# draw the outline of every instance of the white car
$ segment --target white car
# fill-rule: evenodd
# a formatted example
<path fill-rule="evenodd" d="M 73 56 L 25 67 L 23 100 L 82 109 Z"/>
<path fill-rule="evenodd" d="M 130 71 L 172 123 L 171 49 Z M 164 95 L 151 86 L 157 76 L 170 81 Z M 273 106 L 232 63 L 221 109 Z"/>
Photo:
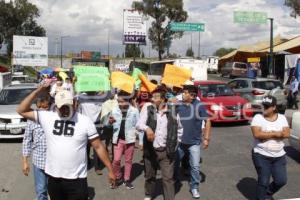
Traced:
<path fill-rule="evenodd" d="M 23 138 L 24 132 L 27 125 L 27 123 L 25 119 L 16 112 L 17 107 L 24 98 L 37 88 L 37 84 L 22 84 L 20 85 L 13 85 L 3 88 L 3 89 L 0 93 L 0 139 L 12 139 Z"/>
<path fill-rule="evenodd" d="M 290 145 L 295 149 L 300 152 L 300 112 L 295 112 L 292 117 L 291 132 L 291 134 L 289 140 Z"/>

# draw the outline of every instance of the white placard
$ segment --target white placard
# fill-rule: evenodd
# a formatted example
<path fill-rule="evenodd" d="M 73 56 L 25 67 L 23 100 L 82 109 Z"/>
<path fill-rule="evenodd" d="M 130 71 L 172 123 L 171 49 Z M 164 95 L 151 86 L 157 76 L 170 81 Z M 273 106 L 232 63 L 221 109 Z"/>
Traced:
<path fill-rule="evenodd" d="M 22 36 L 13 36 L 13 64 L 15 65 L 32 66 L 48 66 L 48 38 L 46 37 L 42 37 Z"/>

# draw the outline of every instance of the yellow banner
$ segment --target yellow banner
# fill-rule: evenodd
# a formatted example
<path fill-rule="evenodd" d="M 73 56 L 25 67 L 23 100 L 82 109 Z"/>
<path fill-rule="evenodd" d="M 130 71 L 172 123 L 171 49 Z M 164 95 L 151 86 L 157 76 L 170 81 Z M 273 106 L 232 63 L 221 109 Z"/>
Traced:
<path fill-rule="evenodd" d="M 119 72 L 112 72 L 111 77 L 111 84 L 113 88 L 117 88 L 131 94 L 134 90 L 134 87 L 135 81 L 133 77 L 126 74 L 127 73 Z"/>
<path fill-rule="evenodd" d="M 247 61 L 249 63 L 259 63 L 260 61 L 260 57 L 255 57 L 253 58 L 248 58 Z"/>
<path fill-rule="evenodd" d="M 162 83 L 167 85 L 170 86 L 182 87 L 182 86 L 187 80 L 191 80 L 192 74 L 191 70 L 180 67 L 173 65 L 167 64 L 165 68 L 164 73 L 162 80 Z"/>

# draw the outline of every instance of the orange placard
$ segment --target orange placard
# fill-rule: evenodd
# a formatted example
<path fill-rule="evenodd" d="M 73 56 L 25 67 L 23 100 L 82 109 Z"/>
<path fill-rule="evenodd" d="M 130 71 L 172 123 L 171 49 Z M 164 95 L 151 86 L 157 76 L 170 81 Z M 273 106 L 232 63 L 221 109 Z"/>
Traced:
<path fill-rule="evenodd" d="M 162 80 L 162 83 L 167 85 L 170 86 L 182 87 L 182 86 L 186 81 L 191 79 L 192 75 L 192 74 L 191 70 L 173 65 L 167 64 L 165 68 L 164 73 Z"/>
<path fill-rule="evenodd" d="M 126 74 L 127 73 L 119 72 L 112 72 L 111 77 L 111 83 L 112 87 L 117 88 L 131 94 L 134 90 L 134 85 L 135 81 L 133 77 Z"/>
<path fill-rule="evenodd" d="M 146 91 L 151 93 L 152 92 L 156 89 L 157 85 L 155 84 L 154 84 L 147 79 L 145 75 L 141 74 L 139 74 L 139 78 L 141 81 L 142 82 L 141 91 L 145 91 L 146 89 Z"/>

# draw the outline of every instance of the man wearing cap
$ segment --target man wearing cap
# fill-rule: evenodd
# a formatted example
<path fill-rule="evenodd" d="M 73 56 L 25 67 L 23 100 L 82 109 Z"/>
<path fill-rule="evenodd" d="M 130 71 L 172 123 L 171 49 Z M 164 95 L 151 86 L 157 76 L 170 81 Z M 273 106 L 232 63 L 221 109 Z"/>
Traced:
<path fill-rule="evenodd" d="M 204 149 L 207 149 L 209 144 L 210 138 L 211 125 L 207 112 L 206 108 L 197 98 L 197 87 L 193 85 L 183 85 L 183 100 L 182 104 L 178 108 L 178 112 L 183 129 L 183 133 L 178 139 L 179 143 L 178 152 L 178 162 L 183 158 L 185 154 L 189 154 L 190 176 L 190 191 L 193 197 L 197 199 L 200 198 L 199 188 L 200 182 L 200 150 L 201 144 Z M 205 121 L 205 128 L 201 127 Z M 204 130 L 204 133 L 201 131 Z"/>
<path fill-rule="evenodd" d="M 284 139 L 289 137 L 290 133 L 289 126 L 287 120 L 284 115 L 278 113 L 276 106 L 277 104 L 276 98 L 272 96 L 267 96 L 262 99 L 262 104 L 264 108 L 263 114 L 257 114 L 253 119 L 251 125 L 251 129 L 253 134 L 254 140 L 254 144 L 252 152 L 252 159 L 258 175 L 257 186 L 256 199 L 260 200 L 271 199 L 273 194 L 274 194 L 287 183 L 286 154 L 284 150 Z M 270 182 L 271 175 L 273 177 L 273 181 L 271 184 Z"/>
<path fill-rule="evenodd" d="M 90 142 L 93 147 L 108 169 L 108 175 L 111 182 L 115 182 L 115 176 L 107 152 L 101 142 L 95 126 L 91 120 L 87 117 L 74 111 L 73 95 L 68 91 L 60 91 L 55 97 L 55 103 L 56 107 L 54 111 L 33 111 L 30 107 L 38 95 L 46 91 L 50 84 L 43 84 L 24 99 L 18 107 L 17 112 L 25 118 L 36 122 L 41 125 L 45 133 L 47 145 L 45 171 L 48 176 L 48 190 L 51 200 L 58 200 L 73 199 L 84 200 L 88 199 L 87 172 L 87 159 L 86 150 L 87 142 Z"/>

